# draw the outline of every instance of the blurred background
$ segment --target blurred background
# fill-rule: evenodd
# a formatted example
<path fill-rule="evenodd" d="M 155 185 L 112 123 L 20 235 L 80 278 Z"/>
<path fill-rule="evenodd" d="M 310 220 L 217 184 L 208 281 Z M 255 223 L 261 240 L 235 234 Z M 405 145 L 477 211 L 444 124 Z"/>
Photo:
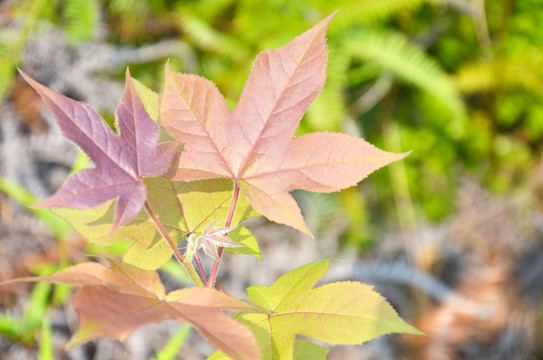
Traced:
<path fill-rule="evenodd" d="M 25 207 L 51 195 L 70 173 L 88 164 L 75 146 L 64 139 L 37 94 L 17 76 L 17 66 L 53 90 L 90 104 L 112 124 L 114 110 L 123 92 L 124 71 L 129 65 L 132 76 L 158 92 L 162 89 L 164 63 L 168 58 L 176 71 L 199 74 L 215 82 L 233 110 L 257 54 L 267 48 L 277 48 L 336 10 L 340 10 L 328 29 L 328 75 L 326 87 L 303 118 L 298 134 L 317 131 L 338 131 L 362 137 L 382 149 L 395 152 L 413 151 L 406 159 L 375 172 L 356 187 L 332 194 L 294 192 L 315 239 L 260 219 L 249 224 L 261 246 L 264 263 L 252 258 L 227 257 L 217 287 L 242 298 L 248 285 L 268 285 L 285 272 L 315 259 L 338 258 L 325 280 L 355 280 L 371 283 L 391 302 L 403 318 L 428 334 L 424 337 L 386 336 L 360 346 L 331 347 L 329 359 L 543 359 L 543 220 L 541 202 L 543 195 L 543 4 L 538 0 L 325 0 L 303 1 L 271 0 L 3 0 L 0 9 L 0 281 L 28 275 L 46 274 L 95 254 L 122 255 L 122 248 L 97 249 L 76 236 L 67 224 L 47 212 Z M 69 305 L 71 288 L 41 284 L 0 287 L 0 359 L 203 359 L 214 351 L 193 332 L 172 322 L 150 326 L 135 332 L 124 344 L 100 339 L 66 352 L 62 348 L 77 326 L 77 317 Z M 173 265 L 160 272 L 168 288 L 178 288 L 185 281 Z"/>

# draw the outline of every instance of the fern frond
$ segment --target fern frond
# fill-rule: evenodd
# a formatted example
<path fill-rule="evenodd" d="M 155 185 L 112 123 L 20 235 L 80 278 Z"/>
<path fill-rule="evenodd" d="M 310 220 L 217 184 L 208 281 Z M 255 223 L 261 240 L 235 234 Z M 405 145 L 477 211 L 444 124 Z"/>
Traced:
<path fill-rule="evenodd" d="M 266 1 L 240 0 L 236 6 L 236 12 L 233 19 L 235 30 L 237 35 L 254 46 L 259 51 L 269 48 L 275 48 L 288 42 L 291 38 L 307 29 L 322 16 L 318 15 L 313 19 L 307 19 L 302 15 L 306 4 L 296 1 Z"/>
<path fill-rule="evenodd" d="M 463 66 L 455 75 L 453 79 L 456 83 L 458 88 L 462 93 L 471 94 L 493 90 L 499 87 L 498 83 L 499 81 L 495 73 L 494 67 L 489 62 L 480 62 L 476 63 L 473 63 Z"/>
<path fill-rule="evenodd" d="M 14 32 L 10 30 L 10 26 L 0 30 L 1 35 L 0 40 L 0 98 L 3 98 L 14 78 L 16 69 L 21 59 L 22 51 L 28 40 L 30 35 L 35 29 L 40 18 L 46 11 L 48 4 L 48 0 L 38 0 L 30 2 L 21 2 L 19 9 L 24 16 L 22 19 L 22 27 Z"/>
<path fill-rule="evenodd" d="M 222 14 L 226 13 L 228 8 L 234 4 L 235 0 L 200 0 L 196 7 L 197 12 L 201 18 L 208 19 L 212 19 Z"/>
<path fill-rule="evenodd" d="M 69 41 L 73 43 L 92 40 L 94 36 L 100 17 L 100 5 L 97 0 L 65 0 L 63 10 L 63 15 L 65 23 L 64 28 L 66 34 Z"/>
<path fill-rule="evenodd" d="M 229 58 L 238 62 L 242 62 L 247 59 L 248 53 L 246 46 L 235 38 L 224 33 L 216 29 L 208 22 L 192 12 L 188 9 L 179 9 L 179 20 L 181 27 L 186 35 L 195 43 L 195 45 L 206 51 L 210 51 Z"/>
<path fill-rule="evenodd" d="M 458 88 L 462 92 L 466 94 L 471 94 L 518 88 L 526 90 L 533 93 L 539 97 L 543 97 L 543 88 L 541 85 L 543 82 L 543 61 L 539 60 L 539 56 L 528 56 L 528 53 L 513 59 L 496 58 L 491 62 L 479 62 L 468 64 L 459 69 L 454 78 Z"/>
<path fill-rule="evenodd" d="M 350 57 L 333 49 L 330 53 L 327 69 L 328 75 L 324 91 L 316 99 L 309 108 L 307 114 L 307 121 L 311 128 L 311 131 L 322 131 L 326 130 L 335 131 L 339 131 L 346 116 L 346 102 L 344 93 L 347 87 L 347 74 L 350 61 Z"/>
<path fill-rule="evenodd" d="M 370 61 L 379 65 L 384 71 L 388 71 L 398 78 L 414 85 L 431 94 L 447 107 L 453 118 L 462 118 L 466 112 L 458 91 L 448 75 L 441 68 L 438 63 L 421 48 L 398 33 L 381 30 L 365 30 L 352 31 L 343 43 L 344 50 L 355 58 Z"/>
<path fill-rule="evenodd" d="M 323 1 L 319 1 L 318 8 L 324 13 L 329 13 L 337 9 L 340 9 L 336 19 L 334 20 L 335 24 L 330 30 L 332 35 L 336 32 L 341 32 L 347 28 L 349 28 L 354 24 L 365 23 L 367 24 L 385 20 L 405 11 L 412 11 L 426 3 L 434 3 L 439 1 L 433 0 L 365 0 L 359 1 L 345 0 L 340 2 Z"/>

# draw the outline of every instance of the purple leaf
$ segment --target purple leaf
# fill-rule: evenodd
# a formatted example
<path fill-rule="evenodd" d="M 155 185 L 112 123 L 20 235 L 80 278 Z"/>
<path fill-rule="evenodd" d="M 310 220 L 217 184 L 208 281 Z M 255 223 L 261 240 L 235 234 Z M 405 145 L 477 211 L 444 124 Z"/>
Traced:
<path fill-rule="evenodd" d="M 93 208 L 111 199 L 118 198 L 111 233 L 135 216 L 142 208 L 147 196 L 146 188 L 142 181 L 143 177 L 160 176 L 167 170 L 178 147 L 176 142 L 157 144 L 159 133 L 159 127 L 145 111 L 144 106 L 133 85 L 128 68 L 126 74 L 126 89 L 116 112 L 120 136 L 116 135 L 96 112 L 86 104 L 75 101 L 53 91 L 40 84 L 21 71 L 23 78 L 37 91 L 53 114 L 64 135 L 78 145 L 90 158 L 95 164 L 94 168 L 85 169 L 71 176 L 53 196 L 35 207 L 41 208 L 50 207 L 65 207 L 79 209 Z"/>

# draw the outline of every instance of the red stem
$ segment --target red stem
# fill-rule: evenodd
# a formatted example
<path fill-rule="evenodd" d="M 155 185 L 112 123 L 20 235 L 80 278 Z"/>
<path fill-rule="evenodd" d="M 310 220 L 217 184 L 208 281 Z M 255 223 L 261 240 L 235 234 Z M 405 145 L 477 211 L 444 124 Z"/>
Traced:
<path fill-rule="evenodd" d="M 196 260 L 197 267 L 201 277 L 205 287 L 206 285 L 207 287 L 207 281 L 206 277 L 205 272 L 202 265 L 198 254 L 196 250 L 194 254 L 194 256 L 195 262 Z"/>
<path fill-rule="evenodd" d="M 177 260 L 180 264 L 187 272 L 193 281 L 197 286 L 204 286 L 200 278 L 194 269 L 191 264 L 187 264 L 184 259 L 181 253 L 165 229 L 162 223 L 158 219 L 146 200 L 144 207 L 162 236 L 167 242 Z"/>
<path fill-rule="evenodd" d="M 237 181 L 235 179 L 235 186 L 232 200 L 226 220 L 225 227 L 230 227 L 238 200 L 239 197 L 240 187 Z M 223 247 L 219 247 L 218 252 L 218 258 L 220 259 L 215 261 L 210 275 L 207 283 L 207 287 L 214 287 L 215 285 L 216 276 L 220 262 L 221 257 L 223 252 Z"/>

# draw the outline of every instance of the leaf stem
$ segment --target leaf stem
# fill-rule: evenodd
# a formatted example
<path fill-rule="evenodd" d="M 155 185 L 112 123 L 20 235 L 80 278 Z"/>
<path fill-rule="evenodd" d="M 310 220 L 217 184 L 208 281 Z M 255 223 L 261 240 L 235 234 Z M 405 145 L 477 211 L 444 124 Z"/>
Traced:
<path fill-rule="evenodd" d="M 180 264 L 187 272 L 196 286 L 203 287 L 204 285 L 192 265 L 185 262 L 183 257 L 181 253 L 165 229 L 163 225 L 159 220 L 151 208 L 147 200 L 144 205 L 147 212 L 153 221 L 155 225 L 163 237 L 166 241 L 173 252 L 175 257 Z"/>
<path fill-rule="evenodd" d="M 195 251 L 194 256 L 197 266 L 199 272 L 204 285 L 205 286 L 207 286 L 207 281 L 206 277 L 205 272 L 201 263 L 200 258 L 197 251 Z"/>
<path fill-rule="evenodd" d="M 225 225 L 225 227 L 230 227 L 238 200 L 239 196 L 240 188 L 238 181 L 234 179 L 235 183 L 235 186 L 233 195 Z M 207 284 L 208 287 L 214 287 L 215 285 L 216 276 L 220 262 L 220 257 L 222 256 L 223 251 L 223 247 L 219 247 L 218 252 L 218 256 L 219 260 L 215 261 L 210 275 Z"/>

